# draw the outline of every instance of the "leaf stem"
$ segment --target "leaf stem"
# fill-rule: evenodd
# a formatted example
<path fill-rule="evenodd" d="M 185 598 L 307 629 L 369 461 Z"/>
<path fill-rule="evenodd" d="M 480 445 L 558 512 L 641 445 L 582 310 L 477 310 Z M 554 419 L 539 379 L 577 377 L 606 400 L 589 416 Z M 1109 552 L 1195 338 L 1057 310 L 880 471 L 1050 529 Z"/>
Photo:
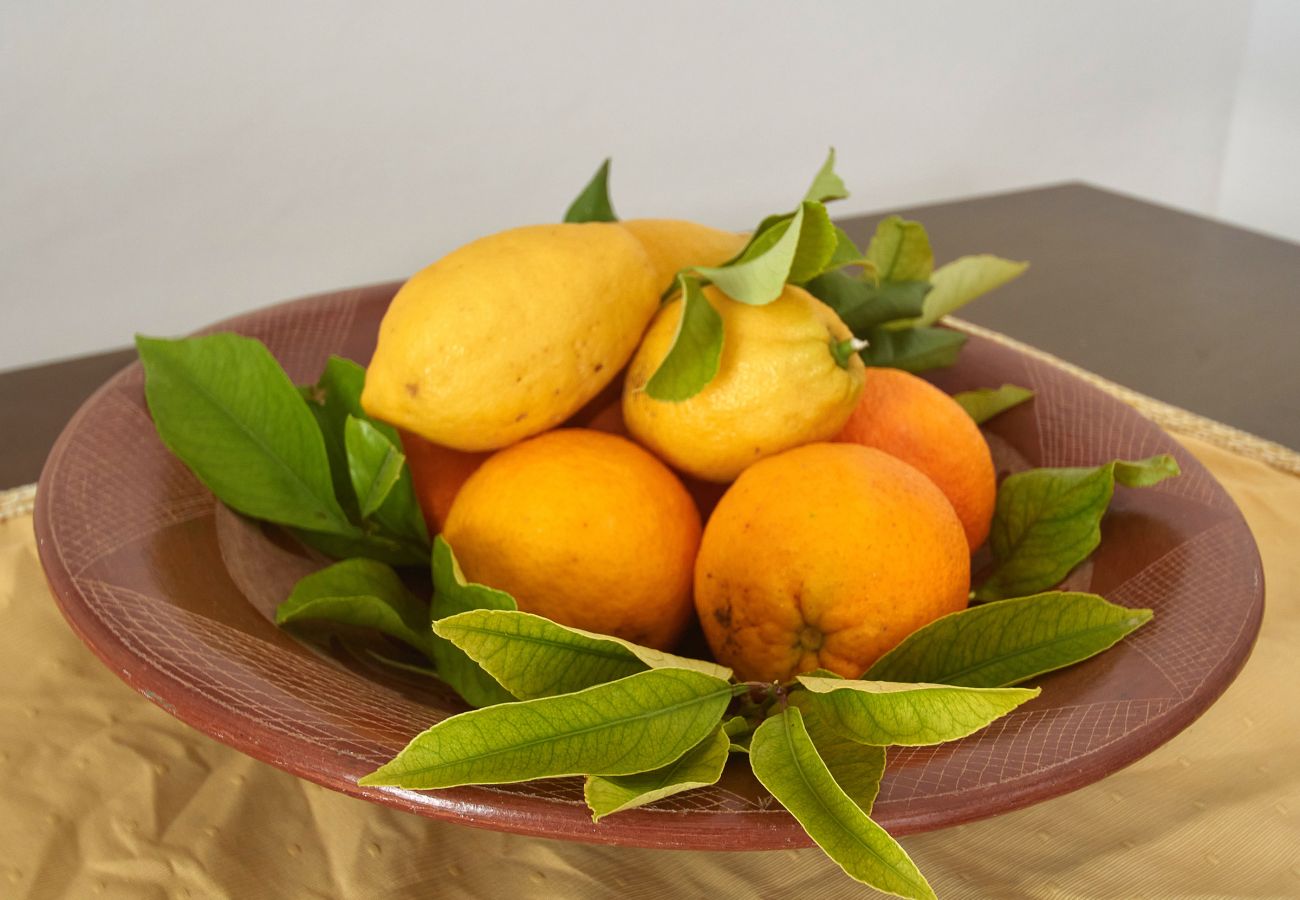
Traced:
<path fill-rule="evenodd" d="M 867 340 L 856 338 L 852 338 L 837 342 L 832 340 L 830 344 L 831 353 L 837 364 L 842 368 L 847 368 L 851 357 L 870 345 Z"/>

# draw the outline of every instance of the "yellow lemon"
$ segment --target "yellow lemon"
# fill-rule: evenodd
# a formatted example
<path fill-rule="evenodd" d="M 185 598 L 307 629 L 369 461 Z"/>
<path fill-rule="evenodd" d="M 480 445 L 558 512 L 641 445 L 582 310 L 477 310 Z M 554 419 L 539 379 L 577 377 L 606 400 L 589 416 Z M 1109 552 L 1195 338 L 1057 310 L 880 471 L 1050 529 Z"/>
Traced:
<path fill-rule="evenodd" d="M 721 230 L 684 220 L 666 219 L 633 219 L 622 223 L 644 246 L 656 271 L 656 277 L 662 291 L 669 287 L 675 274 L 682 269 L 691 266 L 717 266 L 728 261 L 739 253 L 747 242 L 747 235 Z"/>
<path fill-rule="evenodd" d="M 521 609 L 572 626 L 662 649 L 671 649 L 690 619 L 692 574 L 701 531 L 700 518 L 691 497 L 676 476 L 650 453 L 623 437 L 586 429 L 558 429 L 495 453 L 463 484 L 452 505 L 443 533 L 468 579 L 512 593 Z"/>
<path fill-rule="evenodd" d="M 473 241 L 416 274 L 397 292 L 381 323 L 376 349 L 368 370 L 361 404 L 369 414 L 443 446 L 462 451 L 480 451 L 503 447 L 560 424 L 596 395 L 625 365 L 657 307 L 661 288 L 647 251 L 631 232 L 615 222 L 525 226 Z"/>
<path fill-rule="evenodd" d="M 679 470 L 708 481 L 731 482 L 750 464 L 788 448 L 833 438 L 849 419 L 864 385 L 864 365 L 855 353 L 840 363 L 832 349 L 853 336 L 833 311 L 799 287 L 787 286 L 780 297 L 764 307 L 735 302 L 711 285 L 703 291 L 724 322 L 724 339 L 719 372 L 699 394 L 680 402 L 659 401 L 645 392 L 645 385 L 669 351 L 681 316 L 681 299 L 668 303 L 654 319 L 629 367 L 623 394 L 623 411 L 626 427 L 635 438 Z"/>

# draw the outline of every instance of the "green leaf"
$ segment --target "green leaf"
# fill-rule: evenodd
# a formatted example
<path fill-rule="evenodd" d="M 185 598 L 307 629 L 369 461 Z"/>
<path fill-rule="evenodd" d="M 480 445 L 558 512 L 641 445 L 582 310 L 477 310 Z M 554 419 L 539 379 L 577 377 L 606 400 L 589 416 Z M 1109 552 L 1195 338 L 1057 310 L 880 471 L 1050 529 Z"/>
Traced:
<path fill-rule="evenodd" d="M 912 373 L 916 373 L 953 364 L 967 339 L 966 335 L 957 331 L 936 327 L 915 328 L 895 331 L 883 326 L 869 329 L 865 335 L 869 345 L 860 354 L 865 363 L 869 366 L 898 368 Z"/>
<path fill-rule="evenodd" d="M 733 692 L 729 683 L 700 673 L 677 669 L 654 669 L 570 694 L 510 703 L 470 711 L 445 720 L 414 738 L 393 760 L 358 781 L 359 785 L 388 785 L 414 789 L 434 789 L 469 784 L 493 784 L 569 775 L 627 775 L 659 768 L 675 760 L 716 729 Z"/>
<path fill-rule="evenodd" d="M 919 314 L 929 285 L 923 282 L 882 283 L 878 285 L 865 278 L 839 271 L 829 271 L 808 282 L 804 288 L 832 308 L 856 336 L 868 336 L 876 325 Z M 886 335 L 890 348 L 898 345 L 897 331 Z"/>
<path fill-rule="evenodd" d="M 735 301 L 755 305 L 765 305 L 780 296 L 789 277 L 800 247 L 804 220 L 809 204 L 803 204 L 788 221 L 780 221 L 766 231 L 760 231 L 736 262 L 720 267 L 697 267 L 692 271 L 707 279 Z"/>
<path fill-rule="evenodd" d="M 722 725 L 722 731 L 728 737 L 730 751 L 748 753 L 750 740 L 752 736 L 752 728 L 749 721 L 744 716 L 736 715 L 724 721 Z"/>
<path fill-rule="evenodd" d="M 704 294 L 697 279 L 681 274 L 677 280 L 681 288 L 681 314 L 671 347 L 655 372 L 647 382 L 644 389 L 653 399 L 669 402 L 683 401 L 699 393 L 715 376 L 719 368 L 723 344 L 723 320 Z"/>
<path fill-rule="evenodd" d="M 791 284 L 801 285 L 831 268 L 840 268 L 832 262 L 839 245 L 839 230 L 831 221 L 825 206 L 820 203 L 805 202 L 801 207 L 804 215 L 796 252 L 785 280 Z"/>
<path fill-rule="evenodd" d="M 457 614 L 479 609 L 502 610 L 516 610 L 516 602 L 507 592 L 467 582 L 450 545 L 439 535 L 434 540 L 432 555 L 432 573 L 434 590 L 430 612 L 431 619 L 436 622 Z M 440 675 L 466 702 L 475 707 L 483 707 L 515 700 L 514 696 L 462 650 L 443 637 L 434 636 L 432 647 L 433 658 Z"/>
<path fill-rule="evenodd" d="M 1129 609 L 1108 602 L 1093 593 L 1051 592 L 974 607 L 946 615 L 914 632 L 873 664 L 863 678 L 870 680 L 937 683 L 983 688 L 1012 686 L 1040 674 L 1076 663 L 1102 652 L 1151 619 L 1151 609 Z"/>
<path fill-rule="evenodd" d="M 349 416 L 345 426 L 345 440 L 353 489 L 359 505 L 360 516 L 370 518 L 377 512 L 396 484 L 404 468 L 405 456 L 372 426 L 362 420 Z"/>
<path fill-rule="evenodd" d="M 340 395 L 348 391 L 355 391 L 358 400 L 364 378 L 364 370 L 351 361 L 331 356 L 317 384 L 300 387 L 300 391 L 316 421 L 325 444 L 335 496 L 351 520 L 358 520 L 360 515 L 352 487 L 344 439 L 344 428 L 349 409 Z M 355 369 L 355 384 L 351 383 Z"/>
<path fill-rule="evenodd" d="M 537 615 L 515 610 L 477 609 L 435 621 L 434 633 L 452 642 L 520 700 L 572 692 L 651 668 L 679 668 L 695 670 L 725 680 L 731 677 L 731 670 L 710 662 L 685 658 L 615 638 L 564 626 Z"/>
<path fill-rule="evenodd" d="M 695 270 L 702 275 L 709 277 L 729 294 L 713 274 L 769 259 L 781 259 L 786 240 L 795 239 L 795 249 L 788 266 L 779 272 L 781 281 L 777 284 L 778 273 L 774 270 L 763 276 L 770 279 L 770 288 L 745 288 L 753 299 L 734 298 L 755 305 L 763 305 L 778 296 L 786 283 L 801 284 L 830 269 L 851 263 L 852 259 L 842 263 L 834 262 L 835 256 L 841 249 L 841 235 L 848 240 L 848 235 L 832 223 L 824 204 L 805 201 L 795 213 L 769 217 L 762 222 L 749 242 L 736 259 L 721 267 Z M 769 296 L 761 291 L 776 290 Z M 723 281 L 735 276 L 727 275 Z"/>
<path fill-rule="evenodd" d="M 959 258 L 935 270 L 930 278 L 934 288 L 926 297 L 923 314 L 912 324 L 918 326 L 930 325 L 980 296 L 1020 276 L 1028 267 L 1028 263 L 1012 261 L 986 254 Z"/>
<path fill-rule="evenodd" d="M 1116 479 L 1127 486 L 1148 486 L 1180 473 L 1176 462 L 1171 456 L 1162 455 L 1134 462 L 1114 461 L 1095 468 L 1040 468 L 1008 476 L 999 487 L 989 542 L 995 566 L 987 579 L 972 595 L 978 600 L 993 600 L 1030 595 L 1056 585 L 1079 563 L 1086 559 L 1100 543 L 1100 522 L 1110 502 Z"/>
<path fill-rule="evenodd" d="M 878 280 L 878 275 L 873 264 L 858 247 L 848 233 L 838 226 L 834 226 L 834 231 L 836 242 L 834 250 L 830 259 L 825 266 L 826 271 L 834 271 L 849 266 L 857 266 L 862 268 L 865 274 L 869 276 L 873 283 Z"/>
<path fill-rule="evenodd" d="M 867 257 L 875 266 L 881 280 L 898 282 L 909 281 L 929 282 L 933 268 L 933 254 L 927 232 L 919 222 L 905 220 L 896 215 L 888 217 L 880 222 L 868 246 Z"/>
<path fill-rule="evenodd" d="M 905 851 L 887 832 L 869 818 L 837 783 L 816 750 L 797 707 L 789 707 L 760 724 L 751 742 L 750 761 L 756 778 L 800 823 L 812 839 L 851 877 L 884 892 L 907 898 L 935 898 L 933 891 Z"/>
<path fill-rule="evenodd" d="M 675 761 L 652 771 L 620 776 L 606 776 L 588 775 L 584 789 L 584 795 L 594 822 L 614 813 L 645 805 L 687 790 L 715 784 L 721 776 L 728 758 L 730 742 L 722 729 L 718 728 Z"/>
<path fill-rule="evenodd" d="M 345 445 L 354 494 L 357 498 L 360 515 L 366 519 L 373 519 L 391 536 L 412 541 L 422 546 L 428 545 L 428 532 L 415 495 L 413 483 L 400 444 L 393 442 L 369 421 L 349 415 L 345 425 Z"/>
<path fill-rule="evenodd" d="M 805 691 L 794 691 L 789 698 L 790 703 L 800 708 L 805 726 L 819 755 L 836 782 L 863 812 L 869 815 L 879 790 L 886 763 L 886 752 L 884 747 L 865 745 L 842 735 L 823 720 L 815 705 L 808 702 L 811 695 Z"/>
<path fill-rule="evenodd" d="M 850 195 L 843 181 L 835 171 L 836 154 L 833 146 L 829 151 L 825 161 L 815 177 L 805 196 L 805 201 L 820 203 L 825 203 L 845 199 Z"/>
<path fill-rule="evenodd" d="M 433 636 L 429 628 L 427 608 L 411 595 L 395 572 L 385 564 L 367 559 L 348 559 L 300 579 L 289 597 L 276 608 L 276 622 L 281 625 L 306 620 L 321 620 L 376 629 L 413 647 L 426 655 L 431 655 Z"/>
<path fill-rule="evenodd" d="M 355 533 L 347 535 L 332 534 L 292 528 L 292 533 L 305 544 L 334 559 L 367 558 L 397 566 L 428 566 L 429 553 L 427 545 L 394 538 L 377 533 L 366 534 L 358 529 Z"/>
<path fill-rule="evenodd" d="M 608 183 L 611 160 L 606 158 L 588 183 L 567 210 L 563 221 L 567 223 L 594 222 L 614 222 L 618 221 L 610 200 Z"/>
<path fill-rule="evenodd" d="M 982 424 L 997 415 L 1032 398 L 1034 394 L 1033 390 L 1009 384 L 1005 384 L 998 388 L 978 389 L 954 394 L 953 398 L 977 424 Z"/>
<path fill-rule="evenodd" d="M 145 394 L 160 438 L 222 502 L 244 514 L 280 524 L 339 534 L 356 533 L 335 497 L 324 442 L 297 389 L 264 345 L 256 340 L 228 333 L 176 340 L 137 337 L 136 341 L 145 373 Z"/>
<path fill-rule="evenodd" d="M 1182 472 L 1175 458 L 1167 454 L 1162 454 L 1142 460 L 1134 461 L 1115 460 L 1112 465 L 1115 479 L 1120 485 L 1131 488 L 1136 488 L 1153 486 L 1170 477 L 1178 476 Z"/>
<path fill-rule="evenodd" d="M 1011 688 L 982 689 L 944 685 L 834 679 L 798 676 L 797 681 L 814 694 L 806 701 L 840 734 L 858 742 L 878 746 L 899 745 L 916 746 L 940 743 L 961 738 L 981 729 L 1039 693 L 1039 689 Z"/>

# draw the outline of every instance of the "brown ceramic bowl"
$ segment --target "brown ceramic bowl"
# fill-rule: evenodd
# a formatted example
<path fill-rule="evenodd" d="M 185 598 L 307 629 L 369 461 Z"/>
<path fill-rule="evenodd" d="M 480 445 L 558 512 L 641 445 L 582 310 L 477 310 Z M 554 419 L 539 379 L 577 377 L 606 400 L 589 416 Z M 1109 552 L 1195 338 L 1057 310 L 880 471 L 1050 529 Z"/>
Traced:
<path fill-rule="evenodd" d="M 738 764 L 719 783 L 592 824 L 576 778 L 426 792 L 356 786 L 357 779 L 393 756 L 413 735 L 465 707 L 434 682 L 362 664 L 335 644 L 311 645 L 273 626 L 270 613 L 298 576 L 321 563 L 276 533 L 226 511 L 160 443 L 146 410 L 138 363 L 111 378 L 77 413 L 59 439 L 40 478 L 35 519 L 41 558 L 54 594 L 69 623 L 106 665 L 138 691 L 193 727 L 258 759 L 333 789 L 422 815 L 512 832 L 595 842 L 669 848 L 754 849 L 808 846 L 809 839 Z M 947 391 L 1013 382 L 1036 390 L 1036 400 L 996 418 L 986 429 L 1002 467 L 1086 465 L 1165 452 L 1177 457 L 1184 475 L 1146 490 L 1117 489 L 1098 552 L 1069 581 L 1121 604 L 1155 609 L 1154 621 L 1103 655 L 1038 680 L 1043 694 L 974 736 L 947 745 L 893 750 L 873 816 L 895 835 L 938 828 L 1023 807 L 1091 783 L 1148 753 L 1192 722 L 1219 696 L 1246 660 L 1261 621 L 1264 588 L 1258 552 L 1240 513 L 1218 482 L 1171 438 L 1131 409 L 1073 377 L 999 345 L 972 337 L 958 365 L 933 377 Z M 263 340 L 298 383 L 314 381 L 330 353 L 366 362 L 394 283 L 299 300 L 236 318 L 208 330 L 234 330 Z"/>

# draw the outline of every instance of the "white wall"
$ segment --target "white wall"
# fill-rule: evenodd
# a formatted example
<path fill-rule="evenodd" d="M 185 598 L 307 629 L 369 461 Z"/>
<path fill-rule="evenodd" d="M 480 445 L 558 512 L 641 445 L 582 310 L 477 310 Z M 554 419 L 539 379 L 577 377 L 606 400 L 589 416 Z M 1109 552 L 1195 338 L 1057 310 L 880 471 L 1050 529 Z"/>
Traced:
<path fill-rule="evenodd" d="M 1231 119 L 1217 213 L 1230 221 L 1300 241 L 1300 3 L 1295 0 L 1254 0 L 1246 52 Z"/>
<path fill-rule="evenodd" d="M 0 6 L 0 369 L 126 344 L 134 331 L 168 335 L 290 296 L 406 275 L 471 237 L 523 222 L 556 219 L 603 156 L 613 155 L 615 204 L 622 215 L 673 215 L 739 228 L 795 200 L 831 143 L 855 197 L 840 208 L 847 213 L 1078 178 L 1198 211 L 1214 211 L 1250 15 L 1250 5 L 1230 0 L 1043 2 L 730 2 L 370 3 L 64 3 L 28 0 Z M 1224 191 L 1245 196 L 1230 178 Z"/>

